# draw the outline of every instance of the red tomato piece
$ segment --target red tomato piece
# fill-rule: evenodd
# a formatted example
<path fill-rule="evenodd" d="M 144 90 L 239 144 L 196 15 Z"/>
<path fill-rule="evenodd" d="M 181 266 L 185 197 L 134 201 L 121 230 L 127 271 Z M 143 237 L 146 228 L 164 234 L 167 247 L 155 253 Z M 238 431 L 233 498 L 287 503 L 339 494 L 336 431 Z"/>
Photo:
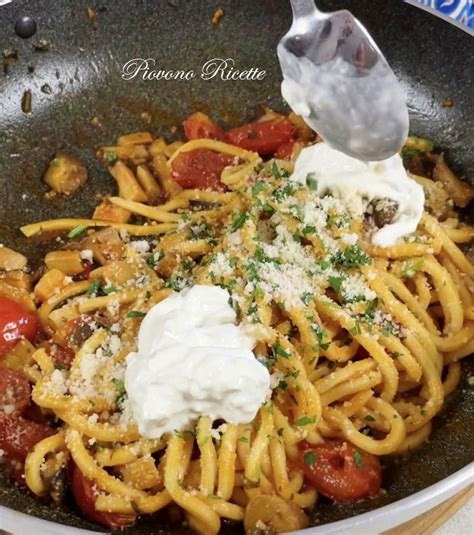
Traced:
<path fill-rule="evenodd" d="M 279 118 L 266 121 L 252 123 L 236 128 L 232 129 L 226 133 L 226 139 L 228 143 L 242 148 L 248 150 L 257 152 L 263 156 L 271 155 L 276 152 L 279 147 L 290 140 L 296 130 L 294 126 L 287 118 Z"/>
<path fill-rule="evenodd" d="M 30 403 L 31 390 L 29 382 L 27 378 L 22 372 L 6 368 L 0 368 L 0 414 L 11 417 L 20 416 Z"/>
<path fill-rule="evenodd" d="M 300 450 L 299 460 L 304 470 L 305 475 L 310 484 L 319 492 L 332 500 L 340 502 L 352 502 L 375 494 L 379 491 L 381 484 L 381 467 L 379 459 L 374 455 L 359 450 L 349 442 L 333 441 L 321 444 L 313 445 L 304 442 Z"/>
<path fill-rule="evenodd" d="M 102 512 L 95 509 L 95 503 L 98 492 L 94 487 L 93 482 L 85 477 L 77 466 L 74 465 L 72 469 L 71 487 L 76 503 L 84 515 L 88 519 L 104 525 L 111 529 L 118 529 L 134 523 L 136 519 L 136 514 L 123 514 Z"/>
<path fill-rule="evenodd" d="M 222 141 L 225 139 L 225 134 L 222 128 L 209 117 L 205 113 L 197 112 L 188 117 L 183 123 L 184 131 L 188 140 L 202 139 L 204 138 Z"/>
<path fill-rule="evenodd" d="M 35 315 L 29 312 L 16 302 L 6 297 L 0 296 L 0 358 L 13 348 L 22 338 L 26 338 L 32 341 L 36 336 L 38 332 L 38 321 Z"/>
<path fill-rule="evenodd" d="M 280 146 L 277 150 L 274 156 L 278 159 L 291 160 L 295 146 L 296 140 L 292 139 L 290 139 L 290 140 Z"/>
<path fill-rule="evenodd" d="M 13 418 L 0 416 L 0 449 L 4 450 L 9 458 L 20 461 L 24 461 L 29 451 L 36 443 L 53 434 L 53 430 L 47 424 L 30 421 L 22 417 Z"/>
<path fill-rule="evenodd" d="M 173 160 L 171 177 L 182 187 L 186 189 L 191 189 L 195 188 L 202 189 L 210 189 L 220 191 L 225 190 L 225 186 L 220 180 L 221 173 L 225 167 L 231 165 L 234 159 L 232 156 L 205 149 L 198 149 L 181 153 Z"/>

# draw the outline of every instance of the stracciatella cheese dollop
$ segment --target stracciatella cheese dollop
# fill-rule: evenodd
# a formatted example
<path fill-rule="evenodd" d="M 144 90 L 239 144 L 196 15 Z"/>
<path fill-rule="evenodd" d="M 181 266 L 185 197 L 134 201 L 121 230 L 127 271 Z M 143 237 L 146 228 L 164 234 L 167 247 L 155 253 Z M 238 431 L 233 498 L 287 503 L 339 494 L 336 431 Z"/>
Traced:
<path fill-rule="evenodd" d="M 329 191 L 347 202 L 348 206 L 365 205 L 376 199 L 389 199 L 397 203 L 398 207 L 392 221 L 373 233 L 371 240 L 374 245 L 382 247 L 392 246 L 402 237 L 415 232 L 423 212 L 424 202 L 424 193 L 422 187 L 409 177 L 403 166 L 401 157 L 397 154 L 385 160 L 374 162 L 363 162 L 331 148 L 325 143 L 318 143 L 302 150 L 296 161 L 291 180 L 306 184 L 309 174 L 314 180 L 312 184 L 316 184 L 316 194 L 323 195 Z"/>
<path fill-rule="evenodd" d="M 236 313 L 230 305 L 228 292 L 220 287 L 197 285 L 190 289 L 173 295 L 152 307 L 143 319 L 138 336 L 138 352 L 128 354 L 125 376 L 125 385 L 133 416 L 138 425 L 140 434 L 149 438 L 158 438 L 164 433 L 187 428 L 203 415 L 233 423 L 247 423 L 252 421 L 269 392 L 270 380 L 268 371 L 255 357 L 252 350 L 256 340 L 236 324 Z"/>

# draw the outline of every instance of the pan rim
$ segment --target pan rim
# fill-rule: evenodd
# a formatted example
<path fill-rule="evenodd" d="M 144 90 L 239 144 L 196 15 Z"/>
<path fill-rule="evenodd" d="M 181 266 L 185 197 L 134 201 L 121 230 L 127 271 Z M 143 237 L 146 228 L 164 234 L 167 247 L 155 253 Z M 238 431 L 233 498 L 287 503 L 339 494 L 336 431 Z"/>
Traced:
<path fill-rule="evenodd" d="M 394 502 L 365 513 L 341 520 L 289 533 L 288 535 L 374 535 L 398 526 L 430 510 L 469 486 L 474 480 L 474 461 L 456 472 L 436 483 L 416 493 Z M 0 528 L 15 535 L 19 530 L 37 535 L 93 535 L 109 533 L 88 530 L 46 520 L 0 505 Z"/>

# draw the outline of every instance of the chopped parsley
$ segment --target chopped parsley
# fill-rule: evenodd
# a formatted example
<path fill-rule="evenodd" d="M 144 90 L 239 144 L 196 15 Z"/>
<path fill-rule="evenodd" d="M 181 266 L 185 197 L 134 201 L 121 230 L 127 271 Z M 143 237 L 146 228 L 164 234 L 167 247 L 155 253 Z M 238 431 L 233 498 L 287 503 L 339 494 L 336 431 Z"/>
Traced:
<path fill-rule="evenodd" d="M 99 279 L 95 279 L 90 285 L 87 289 L 87 294 L 89 294 L 89 295 L 98 293 L 98 292 L 100 288 L 100 281 Z"/>
<path fill-rule="evenodd" d="M 273 351 L 275 356 L 279 356 L 283 358 L 287 359 L 292 355 L 287 351 L 284 348 L 278 344 L 274 344 L 272 345 L 272 349 Z"/>
<path fill-rule="evenodd" d="M 132 310 L 128 312 L 126 317 L 129 318 L 141 318 L 145 316 L 146 314 L 143 312 L 135 310 Z"/>
<path fill-rule="evenodd" d="M 303 226 L 302 233 L 305 236 L 313 234 L 316 234 L 317 230 L 315 226 L 308 225 L 304 227 Z"/>
<path fill-rule="evenodd" d="M 165 287 L 170 288 L 175 291 L 178 292 L 182 291 L 184 288 L 186 283 L 186 279 L 180 275 L 174 274 L 165 282 Z"/>
<path fill-rule="evenodd" d="M 423 264 L 423 259 L 420 259 L 414 262 L 407 262 L 404 267 L 402 271 L 402 276 L 406 278 L 412 278 L 415 276 L 416 272 L 422 268 Z"/>
<path fill-rule="evenodd" d="M 67 237 L 71 239 L 75 239 L 81 235 L 87 230 L 87 226 L 83 224 L 81 224 L 72 229 L 68 234 Z"/>
<path fill-rule="evenodd" d="M 387 322 L 385 326 L 383 327 L 381 331 L 382 335 L 387 337 L 393 334 L 396 335 L 398 331 L 397 326 L 396 327 L 393 323 Z"/>
<path fill-rule="evenodd" d="M 239 229 L 242 228 L 245 223 L 249 217 L 249 213 L 240 212 L 238 212 L 234 215 L 231 226 L 231 230 L 234 232 Z"/>
<path fill-rule="evenodd" d="M 311 302 L 313 297 L 313 295 L 310 291 L 303 293 L 301 297 L 301 301 L 306 305 L 308 306 Z"/>
<path fill-rule="evenodd" d="M 295 186 L 291 183 L 289 182 L 285 184 L 285 185 L 278 188 L 273 192 L 272 196 L 277 202 L 281 202 L 282 201 L 293 194 L 295 190 Z"/>
<path fill-rule="evenodd" d="M 361 334 L 362 331 L 361 330 L 360 323 L 357 319 L 354 326 L 355 327 L 350 328 L 349 331 L 353 336 Z"/>
<path fill-rule="evenodd" d="M 298 220 L 298 221 L 303 222 L 304 220 L 304 213 L 302 209 L 299 205 L 292 205 L 290 208 L 290 214 Z"/>
<path fill-rule="evenodd" d="M 304 464 L 307 465 L 313 465 L 316 461 L 316 456 L 314 452 L 310 451 L 309 451 L 305 453 L 304 458 Z"/>
<path fill-rule="evenodd" d="M 255 197 L 264 190 L 264 187 L 265 185 L 263 181 L 257 181 L 252 187 L 252 196 Z"/>
<path fill-rule="evenodd" d="M 324 350 L 328 349 L 329 345 L 329 343 L 323 343 L 323 339 L 325 338 L 326 334 L 326 333 L 318 324 L 314 323 L 311 324 L 311 329 L 317 338 L 318 344 L 315 348 L 315 350 L 319 350 L 320 349 Z"/>
<path fill-rule="evenodd" d="M 115 399 L 115 401 L 116 405 L 120 408 L 122 408 L 124 400 L 125 400 L 125 386 L 123 380 L 118 379 L 114 377 L 111 381 L 114 385 L 117 390 L 118 393 Z"/>
<path fill-rule="evenodd" d="M 413 148 L 409 148 L 403 147 L 402 150 L 402 157 L 405 158 L 411 158 L 416 155 L 420 153 L 419 152 L 418 150 Z"/>
<path fill-rule="evenodd" d="M 118 158 L 117 154 L 115 152 L 111 151 L 107 151 L 106 153 L 106 157 L 109 162 L 115 162 Z"/>
<path fill-rule="evenodd" d="M 318 186 L 318 182 L 316 178 L 316 174 L 314 173 L 308 173 L 306 177 L 306 184 L 309 189 L 313 191 L 317 190 Z"/>
<path fill-rule="evenodd" d="M 314 416 L 308 417 L 306 416 L 295 420 L 295 424 L 298 426 L 305 426 L 316 422 L 316 416 Z"/>
<path fill-rule="evenodd" d="M 107 286 L 102 288 L 102 292 L 106 295 L 109 295 L 118 291 L 117 290 L 114 286 Z"/>
<path fill-rule="evenodd" d="M 338 265 L 338 264 L 349 268 L 354 267 L 361 265 L 369 265 L 372 263 L 372 259 L 364 253 L 361 250 L 359 246 L 355 244 L 348 247 L 344 250 L 338 251 L 331 259 L 332 263 Z"/>
<path fill-rule="evenodd" d="M 280 168 L 275 161 L 272 164 L 272 169 L 271 171 L 273 176 L 278 179 L 283 178 L 289 177 L 289 173 L 285 170 Z"/>
<path fill-rule="evenodd" d="M 146 261 L 149 267 L 154 268 L 159 261 L 165 257 L 164 252 L 160 250 L 161 251 L 154 252 L 153 254 L 149 255 Z"/>
<path fill-rule="evenodd" d="M 353 461 L 354 465 L 358 468 L 362 468 L 363 463 L 362 462 L 363 456 L 361 452 L 357 450 L 356 450 L 353 456 Z"/>
<path fill-rule="evenodd" d="M 371 422 L 375 422 L 376 420 L 373 416 L 369 415 L 366 415 L 364 418 L 365 421 Z"/>
<path fill-rule="evenodd" d="M 333 276 L 329 276 L 328 281 L 331 288 L 337 293 L 340 291 L 341 286 L 342 282 L 342 278 L 341 277 Z"/>

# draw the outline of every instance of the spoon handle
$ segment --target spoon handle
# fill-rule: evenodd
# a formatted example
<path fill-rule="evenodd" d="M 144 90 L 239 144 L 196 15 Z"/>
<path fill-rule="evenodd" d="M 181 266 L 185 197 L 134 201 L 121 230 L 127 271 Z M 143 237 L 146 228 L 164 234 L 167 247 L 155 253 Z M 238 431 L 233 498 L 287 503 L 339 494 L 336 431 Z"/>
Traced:
<path fill-rule="evenodd" d="M 293 16 L 295 20 L 302 17 L 312 16 L 316 15 L 320 13 L 315 4 L 314 0 L 290 0 L 291 5 L 293 13 Z"/>

